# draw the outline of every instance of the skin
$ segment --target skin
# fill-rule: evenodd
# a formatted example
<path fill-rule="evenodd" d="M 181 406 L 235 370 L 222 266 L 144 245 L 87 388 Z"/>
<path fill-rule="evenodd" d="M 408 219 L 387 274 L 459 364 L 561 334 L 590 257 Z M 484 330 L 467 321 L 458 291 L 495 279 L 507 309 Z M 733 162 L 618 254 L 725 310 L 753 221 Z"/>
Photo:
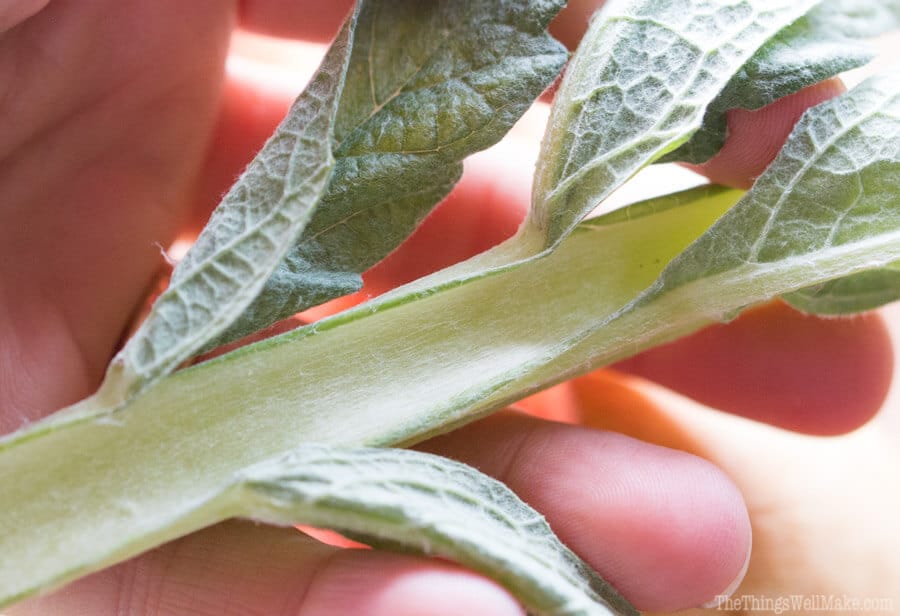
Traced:
<path fill-rule="evenodd" d="M 285 88 L 247 72 L 223 72 L 231 31 L 237 26 L 293 38 L 328 40 L 348 8 L 348 2 L 312 3 L 272 0 L 127 2 L 103 0 L 81 3 L 33 1 L 7 2 L 0 12 L 0 118 L 16 118 L 0 131 L 0 428 L 4 433 L 88 395 L 165 267 L 159 248 L 194 229 L 279 120 L 290 100 Z M 524 403 L 542 415 L 581 422 L 564 424 L 508 411 L 423 445 L 427 449 L 465 461 L 503 480 L 545 515 L 563 539 L 642 610 L 675 610 L 707 603 L 742 577 L 751 545 L 748 511 L 766 490 L 739 471 L 752 465 L 752 457 L 723 461 L 679 410 L 692 403 L 636 379 L 609 376 L 620 390 L 583 380 Z M 522 614 L 521 608 L 497 585 L 447 563 L 368 550 L 349 550 L 323 545 L 296 531 L 229 522 L 197 533 L 13 609 L 12 614 L 412 614 Z M 805 433 L 840 432 L 860 426 L 880 407 L 892 375 L 892 352 L 885 322 L 876 314 L 859 317 L 852 332 L 843 332 L 844 321 L 817 321 L 814 337 L 788 312 L 773 312 L 740 327 L 722 326 L 648 354 L 620 367 L 721 409 Z M 528 165 L 501 153 L 480 156 L 457 189 L 404 247 L 367 275 L 367 293 L 374 293 L 484 249 L 514 231 L 527 206 Z M 758 112 L 732 112 L 731 137 L 722 154 L 700 170 L 714 179 L 745 186 L 763 169 L 803 109 L 838 92 L 841 85 L 829 81 Z M 602 429 L 598 410 L 634 406 L 627 396 L 650 387 L 642 401 L 647 416 L 667 418 L 669 429 L 654 435 L 623 427 L 650 442 Z M 785 395 L 762 400 L 752 387 L 722 387 L 740 357 L 750 374 L 781 374 L 780 387 L 802 401 L 815 394 L 817 414 L 801 409 Z M 767 328 L 800 336 L 810 347 L 823 335 L 837 335 L 836 348 L 853 350 L 852 367 L 837 353 L 811 353 L 801 358 L 777 353 L 778 336 L 755 336 Z M 574 3 L 555 28 L 561 39 L 573 43 L 586 25 L 587 3 Z M 847 399 L 821 394 L 823 370 L 860 395 Z M 716 361 L 696 361 L 714 348 Z"/>

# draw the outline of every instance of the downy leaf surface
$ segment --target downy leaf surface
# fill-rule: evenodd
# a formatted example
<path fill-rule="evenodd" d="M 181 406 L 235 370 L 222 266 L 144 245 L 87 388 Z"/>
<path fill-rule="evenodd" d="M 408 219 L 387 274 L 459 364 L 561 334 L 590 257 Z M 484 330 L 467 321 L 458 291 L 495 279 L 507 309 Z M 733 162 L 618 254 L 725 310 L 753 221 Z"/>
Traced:
<path fill-rule="evenodd" d="M 874 56 L 873 48 L 858 39 L 877 28 L 870 20 L 878 20 L 884 25 L 880 12 L 872 11 L 870 16 L 858 15 L 852 24 L 847 22 L 847 14 L 839 10 L 844 0 L 824 0 L 807 14 L 780 32 L 759 49 L 735 75 L 706 111 L 702 127 L 681 147 L 662 158 L 659 162 L 679 161 L 700 164 L 712 158 L 723 147 L 727 134 L 726 111 L 737 108 L 755 110 L 809 86 L 865 64 Z"/>
<path fill-rule="evenodd" d="M 796 308 L 804 312 L 823 315 L 839 315 L 856 313 L 874 309 L 900 299 L 900 262 L 884 268 L 869 271 L 815 285 L 783 296 L 786 301 Z"/>
<path fill-rule="evenodd" d="M 900 0 L 825 0 L 814 16 L 821 19 L 833 29 L 848 37 L 855 38 L 872 37 L 900 27 Z"/>
<path fill-rule="evenodd" d="M 566 74 L 551 115 L 536 174 L 530 222 L 544 234 L 546 248 L 554 246 L 582 218 L 631 175 L 686 141 L 701 125 L 706 108 L 738 70 L 767 41 L 818 3 L 813 0 L 716 1 L 696 0 L 611 1 L 605 5 L 587 33 Z"/>
<path fill-rule="evenodd" d="M 778 157 L 744 197 L 708 231 L 668 265 L 658 280 L 637 302 L 645 302 L 684 286 L 697 285 L 697 301 L 702 303 L 703 288 L 718 293 L 722 284 L 735 284 L 752 289 L 759 280 L 792 272 L 801 285 L 804 275 L 826 280 L 895 264 L 900 257 L 900 209 L 896 201 L 900 188 L 900 77 L 895 73 L 869 79 L 851 92 L 808 110 L 798 123 Z M 871 293 L 872 274 L 865 274 L 862 279 L 865 293 Z M 767 296 L 760 287 L 760 298 Z"/>
<path fill-rule="evenodd" d="M 900 266 L 896 263 L 883 269 L 864 272 L 824 283 L 783 296 L 794 307 L 806 312 L 827 315 L 850 314 L 873 309 L 900 299 Z M 827 0 L 813 14 L 821 19 L 834 32 L 839 32 L 848 37 L 870 37 L 900 28 L 900 0 Z"/>
<path fill-rule="evenodd" d="M 545 31 L 548 23 L 563 5 L 562 0 L 484 0 L 404 1 L 362 2 L 348 74 L 339 106 L 334 137 L 335 171 L 323 198 L 307 228 L 252 305 L 224 338 L 228 340 L 261 328 L 304 309 L 361 288 L 361 274 L 398 246 L 457 182 L 462 172 L 462 159 L 497 142 L 559 73 L 567 58 L 567 51 Z"/>
<path fill-rule="evenodd" d="M 359 289 L 362 272 L 396 247 L 460 178 L 462 158 L 498 141 L 560 70 L 567 56 L 563 47 L 545 32 L 546 25 L 563 4 L 561 0 L 540 1 L 398 2 L 361 0 L 308 89 L 300 96 L 285 121 L 223 201 L 197 242 L 175 271 L 169 288 L 156 302 L 149 317 L 110 369 L 143 386 L 198 352 L 265 327 L 300 310 Z"/>
<path fill-rule="evenodd" d="M 110 375 L 122 375 L 126 397 L 173 370 L 182 362 L 200 350 L 234 321 L 256 297 L 309 220 L 328 183 L 334 164 L 331 148 L 339 92 L 347 69 L 354 27 L 355 14 L 344 26 L 308 87 L 295 102 L 286 118 L 223 199 L 194 245 L 174 270 L 169 286 L 155 302 L 149 315 L 110 366 Z"/>
<path fill-rule="evenodd" d="M 637 611 L 557 538 L 542 515 L 521 501 L 508 487 L 469 466 L 437 456 L 409 450 L 365 448 L 349 449 L 319 445 L 305 445 L 295 451 L 242 472 L 234 499 L 234 515 L 282 525 L 305 524 L 342 531 L 373 545 L 447 558 L 497 580 L 522 601 L 530 613 L 549 616 L 638 615 Z"/>

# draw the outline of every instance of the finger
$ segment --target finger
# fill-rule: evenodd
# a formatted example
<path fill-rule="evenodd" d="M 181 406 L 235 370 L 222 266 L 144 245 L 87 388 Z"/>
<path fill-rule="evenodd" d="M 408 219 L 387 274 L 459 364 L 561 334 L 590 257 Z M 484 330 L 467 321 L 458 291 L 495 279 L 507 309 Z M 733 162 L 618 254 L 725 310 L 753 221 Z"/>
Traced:
<path fill-rule="evenodd" d="M 733 109 L 727 113 L 728 136 L 720 152 L 705 164 L 688 167 L 710 178 L 713 182 L 748 189 L 776 156 L 799 118 L 808 108 L 843 93 L 846 89 L 840 79 L 834 78 L 805 88 L 794 94 L 782 98 L 758 110 Z"/>
<path fill-rule="evenodd" d="M 423 444 L 424 449 L 443 455 L 451 455 L 502 480 L 529 503 L 545 515 L 558 536 L 642 610 L 675 610 L 702 605 L 733 590 L 742 577 L 750 550 L 750 526 L 741 495 L 726 476 L 710 464 L 694 456 L 640 442 L 621 435 L 548 422 L 510 413 L 498 415 Z"/>
<path fill-rule="evenodd" d="M 712 407 L 788 429 L 818 435 L 830 435 L 848 432 L 867 422 L 881 407 L 890 387 L 894 359 L 890 336 L 883 319 L 876 313 L 867 313 L 853 318 L 825 319 L 802 314 L 781 303 L 774 303 L 747 312 L 730 324 L 712 326 L 684 339 L 643 353 L 616 365 L 617 369 L 650 379 Z"/>
<path fill-rule="evenodd" d="M 51 595 L 30 601 L 10 611 L 10 616 L 50 616 L 70 614 L 149 616 L 162 613 L 171 616 L 243 616 L 247 614 L 277 614 L 287 616 L 319 616 L 329 614 L 350 614 L 362 616 L 455 616 L 459 614 L 488 614 L 500 616 L 523 616 L 524 612 L 508 593 L 492 582 L 447 563 L 415 557 L 367 550 L 333 548 L 313 540 L 296 530 L 232 522 L 209 528 L 167 545 L 120 566 L 89 576 Z"/>
<path fill-rule="evenodd" d="M 351 10 L 355 0 L 331 0 L 327 2 L 307 1 L 261 0 L 243 0 L 240 5 L 240 23 L 242 27 L 272 36 L 326 42 L 332 39 Z"/>
<path fill-rule="evenodd" d="M 181 198 L 200 165 L 211 122 L 209 113 L 219 93 L 219 68 L 232 25 L 230 11 L 219 2 L 166 3 L 166 10 L 153 3 L 130 5 L 111 1 L 86 3 L 54 2 L 0 39 L 0 73 L 13 78 L 2 99 L 0 114 L 12 113 L 0 136 L 0 189 L 5 207 L 0 208 L 0 340 L 0 431 L 80 399 L 95 387 L 140 298 L 163 263 L 157 245 L 171 242 L 184 213 Z"/>
<path fill-rule="evenodd" d="M 603 0 L 569 0 L 566 5 L 553 21 L 550 26 L 550 32 L 571 51 L 575 49 L 587 29 L 591 16 L 603 5 Z"/>

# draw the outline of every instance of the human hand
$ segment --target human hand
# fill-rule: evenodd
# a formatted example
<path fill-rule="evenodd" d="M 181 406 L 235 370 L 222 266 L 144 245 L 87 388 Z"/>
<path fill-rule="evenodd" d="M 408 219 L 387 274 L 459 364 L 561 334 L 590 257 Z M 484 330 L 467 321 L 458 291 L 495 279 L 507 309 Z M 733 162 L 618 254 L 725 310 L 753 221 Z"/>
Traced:
<path fill-rule="evenodd" d="M 717 326 L 624 363 L 617 367 L 669 384 L 694 400 L 633 376 L 598 372 L 569 385 L 580 421 L 597 428 L 617 430 L 660 445 L 690 452 L 716 463 L 736 482 L 747 504 L 753 531 L 753 551 L 745 581 L 717 613 L 742 614 L 773 609 L 776 600 L 787 615 L 810 612 L 796 601 L 824 601 L 818 598 L 860 601 L 849 613 L 893 612 L 900 603 L 900 560 L 896 556 L 900 542 L 895 523 L 900 497 L 894 488 L 900 480 L 897 444 L 900 433 L 900 367 L 893 362 L 900 347 L 900 304 L 852 319 L 828 320 L 806 317 L 777 304 L 749 312 L 727 326 Z M 718 412 L 715 407 L 726 408 L 761 421 Z M 825 438 L 811 436 L 849 431 L 866 421 L 863 426 L 847 434 Z M 763 422 L 792 427 L 793 431 L 773 427 Z M 890 382 L 887 399 L 880 403 Z"/>
<path fill-rule="evenodd" d="M 162 264 L 156 244 L 166 245 L 201 213 L 283 112 L 288 100 L 278 90 L 221 78 L 227 38 L 237 18 L 237 7 L 219 2 L 156 4 L 152 7 L 100 1 L 77 9 L 55 1 L 0 39 L 0 69 L 10 94 L 2 102 L 2 117 L 17 119 L 0 137 L 4 163 L 0 178 L 3 207 L 0 306 L 3 347 L 0 351 L 0 405 L 4 432 L 89 393 Z M 562 537 L 640 606 L 650 609 L 673 609 L 702 603 L 722 592 L 739 573 L 749 548 L 746 514 L 738 492 L 724 475 L 698 458 L 649 446 L 619 436 L 507 415 L 480 423 L 429 445 L 498 475 L 546 514 Z M 325 547 L 291 531 L 231 523 L 209 529 L 18 608 L 17 613 L 248 613 L 517 613 L 518 607 L 497 586 L 450 566 L 404 556 Z M 438 230 L 462 242 L 459 253 L 414 245 L 368 276 L 370 293 L 410 275 L 403 259 L 422 262 L 427 255 L 461 256 L 513 230 L 522 210 L 520 168 L 511 170 L 485 157 L 419 237 Z M 242 15 L 257 26 L 304 22 L 280 15 L 288 3 L 245 2 Z M 514 187 L 497 186 L 498 165 Z M 725 168 L 748 177 L 756 172 L 726 164 Z M 793 115 L 775 112 L 786 127 Z M 813 101 L 800 97 L 791 112 Z M 607 469 L 598 480 L 596 467 Z"/>

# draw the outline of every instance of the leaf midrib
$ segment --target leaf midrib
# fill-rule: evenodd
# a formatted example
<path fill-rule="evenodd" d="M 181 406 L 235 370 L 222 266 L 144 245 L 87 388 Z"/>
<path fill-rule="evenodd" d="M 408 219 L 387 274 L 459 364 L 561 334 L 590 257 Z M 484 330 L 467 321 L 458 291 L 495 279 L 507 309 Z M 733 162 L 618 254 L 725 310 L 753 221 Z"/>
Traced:
<path fill-rule="evenodd" d="M 416 67 L 415 71 L 410 74 L 399 86 L 379 104 L 375 91 L 375 82 L 373 73 L 374 63 L 372 55 L 375 45 L 370 43 L 367 58 L 370 93 L 373 105 L 371 112 L 352 127 L 339 142 L 336 138 L 333 149 L 336 157 L 345 158 L 338 152 L 345 142 L 353 136 L 388 104 L 404 93 L 404 88 L 417 77 L 419 76 L 424 68 L 437 53 L 444 48 L 449 38 L 449 33 L 456 33 L 456 28 L 444 32 L 441 40 Z M 371 41 L 375 40 L 375 30 L 380 12 L 376 11 L 371 20 Z"/>

